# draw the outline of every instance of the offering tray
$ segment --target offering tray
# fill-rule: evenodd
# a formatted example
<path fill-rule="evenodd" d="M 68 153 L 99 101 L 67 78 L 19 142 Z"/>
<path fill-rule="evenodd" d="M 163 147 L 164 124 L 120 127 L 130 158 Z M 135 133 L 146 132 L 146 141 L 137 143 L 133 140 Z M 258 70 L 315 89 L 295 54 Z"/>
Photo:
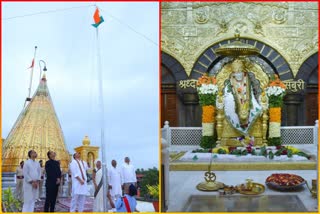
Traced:
<path fill-rule="evenodd" d="M 281 191 L 293 191 L 301 189 L 306 183 L 306 181 L 300 176 L 293 174 L 281 173 L 277 173 L 279 174 L 273 174 L 266 179 L 266 184 L 269 188 Z"/>
<path fill-rule="evenodd" d="M 250 195 L 257 195 L 261 194 L 265 192 L 265 186 L 263 184 L 252 182 L 250 188 L 248 188 L 247 184 L 241 184 L 237 186 L 236 187 L 237 192 L 241 193 L 239 194 Z"/>

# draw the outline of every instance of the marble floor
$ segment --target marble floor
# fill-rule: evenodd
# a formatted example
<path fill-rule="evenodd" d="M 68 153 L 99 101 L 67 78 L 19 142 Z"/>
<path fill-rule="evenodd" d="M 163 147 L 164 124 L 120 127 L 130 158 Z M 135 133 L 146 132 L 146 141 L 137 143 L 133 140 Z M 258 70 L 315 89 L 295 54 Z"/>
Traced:
<path fill-rule="evenodd" d="M 188 212 L 298 212 L 306 212 L 307 210 L 303 203 L 297 195 L 263 195 L 253 196 L 233 195 L 223 196 L 195 195 L 191 195 L 186 205 L 183 209 L 183 211 Z"/>
<path fill-rule="evenodd" d="M 187 206 L 191 204 L 190 198 L 192 195 L 212 197 L 218 196 L 218 192 L 203 192 L 196 189 L 196 185 L 200 182 L 204 181 L 204 171 L 170 171 L 169 176 L 169 185 L 168 212 L 178 212 L 193 209 Z M 218 181 L 222 182 L 227 185 L 237 185 L 245 182 L 246 178 L 251 178 L 255 182 L 265 184 L 265 179 L 273 173 L 290 173 L 302 176 L 309 184 L 311 187 L 311 180 L 316 179 L 317 175 L 316 170 L 278 170 L 274 171 L 270 170 L 271 171 L 216 171 L 215 173 Z M 281 192 L 272 190 L 267 187 L 265 191 L 261 196 L 283 196 L 298 197 L 307 211 L 318 211 L 317 200 L 312 198 L 308 189 L 305 185 L 301 190 L 294 192 Z M 232 206 L 227 209 L 234 211 L 244 211 L 242 208 L 238 210 Z M 276 206 L 282 206 L 282 209 L 286 210 L 286 206 L 281 204 Z M 202 210 L 197 204 L 199 210 L 192 210 L 195 211 L 205 211 L 206 209 Z M 260 211 L 270 211 L 270 207 Z M 207 212 L 215 210 L 208 210 L 212 208 L 207 208 Z M 240 194 L 235 194 L 232 196 L 240 196 Z M 205 206 L 210 207 L 210 205 L 206 204 L 202 205 Z"/>

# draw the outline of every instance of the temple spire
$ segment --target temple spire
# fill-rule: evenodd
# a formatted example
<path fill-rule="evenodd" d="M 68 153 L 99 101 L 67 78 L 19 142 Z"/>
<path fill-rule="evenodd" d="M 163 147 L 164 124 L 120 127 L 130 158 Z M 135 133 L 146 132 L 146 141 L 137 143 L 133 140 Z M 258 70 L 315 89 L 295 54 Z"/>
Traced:
<path fill-rule="evenodd" d="M 56 159 L 61 161 L 61 165 L 64 171 L 67 171 L 69 160 L 69 154 L 65 142 L 64 136 L 57 116 L 53 105 L 47 84 L 47 79 L 45 74 L 43 74 L 41 81 L 29 104 L 23 109 L 16 121 L 8 136 L 4 142 L 2 161 L 3 159 L 2 168 L 2 172 L 14 172 L 20 161 L 27 159 L 27 154 L 29 150 L 34 149 L 38 155 L 37 159 L 45 161 L 47 160 L 47 152 L 50 150 L 55 151 L 57 155 Z"/>

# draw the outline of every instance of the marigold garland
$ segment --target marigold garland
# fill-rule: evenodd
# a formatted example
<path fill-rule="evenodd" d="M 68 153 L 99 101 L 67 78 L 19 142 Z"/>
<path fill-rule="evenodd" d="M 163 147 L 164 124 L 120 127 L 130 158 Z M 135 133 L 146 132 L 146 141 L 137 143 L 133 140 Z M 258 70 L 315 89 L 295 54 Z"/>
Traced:
<path fill-rule="evenodd" d="M 286 89 L 286 85 L 279 79 L 278 75 L 274 75 L 274 80 L 271 81 L 269 85 L 270 86 L 275 86 L 280 87 L 284 89 Z"/>
<path fill-rule="evenodd" d="M 274 108 L 270 108 L 269 111 L 270 122 L 277 122 L 281 123 L 281 108 L 279 107 L 272 107 Z"/>
<path fill-rule="evenodd" d="M 202 114 L 202 123 L 213 123 L 214 121 L 214 116 L 215 110 L 214 106 L 210 105 L 206 106 L 202 106 L 203 113 Z"/>
<path fill-rule="evenodd" d="M 202 77 L 198 78 L 197 86 L 199 87 L 200 86 L 203 84 L 216 84 L 217 81 L 215 77 L 211 76 L 213 77 L 210 77 L 206 74 L 205 73 Z"/>

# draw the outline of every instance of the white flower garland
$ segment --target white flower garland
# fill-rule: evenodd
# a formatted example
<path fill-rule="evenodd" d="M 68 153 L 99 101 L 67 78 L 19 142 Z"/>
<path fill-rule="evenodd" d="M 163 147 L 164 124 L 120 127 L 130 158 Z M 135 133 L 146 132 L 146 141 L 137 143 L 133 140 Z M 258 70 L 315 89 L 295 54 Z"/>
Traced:
<path fill-rule="evenodd" d="M 278 86 L 270 86 L 266 88 L 266 93 L 268 97 L 269 95 L 269 97 L 273 95 L 276 96 L 280 96 L 285 93 L 285 89 L 282 88 Z"/>
<path fill-rule="evenodd" d="M 224 99 L 225 113 L 226 117 L 233 127 L 242 133 L 246 135 L 248 132 L 250 128 L 251 123 L 259 116 L 261 116 L 262 112 L 262 108 L 255 98 L 253 92 L 253 90 L 251 90 L 252 103 L 252 107 L 250 110 L 248 124 L 250 125 L 246 128 L 241 128 L 239 118 L 236 112 L 235 100 L 233 95 L 232 92 L 228 92 L 228 86 L 226 86 L 224 90 Z"/>
<path fill-rule="evenodd" d="M 213 136 L 214 132 L 214 123 L 202 123 L 202 136 Z"/>
<path fill-rule="evenodd" d="M 278 122 L 270 122 L 269 125 L 269 137 L 271 138 L 280 137 L 280 123 Z"/>
<path fill-rule="evenodd" d="M 202 84 L 201 86 L 197 88 L 199 94 L 211 94 L 213 95 L 217 93 L 218 91 L 218 86 L 214 84 Z"/>

